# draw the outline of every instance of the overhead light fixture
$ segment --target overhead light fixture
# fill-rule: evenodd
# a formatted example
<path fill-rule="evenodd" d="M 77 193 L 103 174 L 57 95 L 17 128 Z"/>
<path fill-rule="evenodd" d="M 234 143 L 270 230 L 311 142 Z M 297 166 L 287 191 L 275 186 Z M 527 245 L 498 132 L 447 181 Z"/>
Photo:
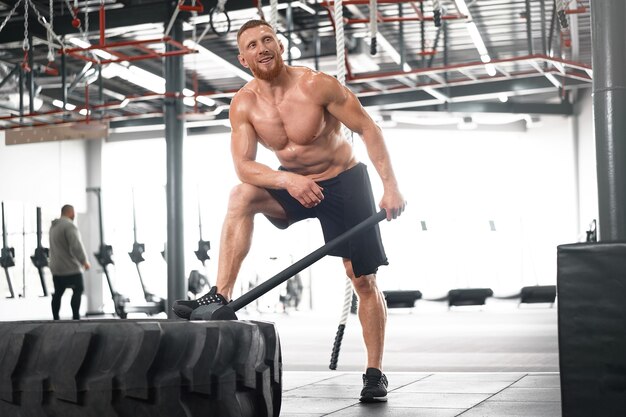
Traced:
<path fill-rule="evenodd" d="M 128 98 L 125 98 L 120 104 L 119 108 L 123 108 L 127 106 L 129 103 L 130 102 Z"/>
<path fill-rule="evenodd" d="M 466 26 L 469 34 L 480 56 L 481 61 L 486 64 L 485 69 L 489 76 L 495 76 L 497 73 L 495 66 L 489 63 L 491 62 L 491 58 L 478 29 L 475 23 L 473 22 L 471 14 L 465 0 L 455 0 L 456 7 L 460 14 L 467 16 L 468 20 Z"/>
<path fill-rule="evenodd" d="M 497 73 L 496 67 L 492 63 L 488 63 L 486 64 L 485 65 L 485 69 L 488 75 L 491 76 L 495 76 Z"/>
<path fill-rule="evenodd" d="M 81 39 L 73 37 L 74 38 L 69 38 L 69 42 L 80 48 L 86 49 L 92 47 L 91 43 Z M 93 49 L 89 51 L 103 59 L 108 60 L 113 59 L 113 55 L 103 50 L 99 49 Z"/>
<path fill-rule="evenodd" d="M 207 106 L 213 106 L 217 105 L 216 101 L 210 98 L 211 97 L 201 96 L 197 96 L 196 99 L 196 101 L 203 104 Z"/>
<path fill-rule="evenodd" d="M 302 54 L 301 50 L 296 46 L 292 46 L 290 49 L 291 58 L 296 60 L 301 58 Z"/>
<path fill-rule="evenodd" d="M 161 94 L 165 93 L 166 89 L 166 83 L 164 78 L 153 73 L 145 70 L 136 66 L 132 65 L 128 67 L 128 74 L 126 79 L 131 82 L 148 90 Z"/>
<path fill-rule="evenodd" d="M 195 96 L 195 101 L 203 104 L 207 106 L 214 106 L 217 104 L 214 100 L 209 97 L 203 96 L 197 96 L 196 98 Z M 183 94 L 185 97 L 184 101 L 187 97 L 189 97 L 193 98 L 196 94 L 195 92 L 187 88 L 183 88 Z M 191 101 L 188 101 L 184 103 L 186 104 Z M 193 102 L 192 106 L 196 104 L 194 103 Z"/>
<path fill-rule="evenodd" d="M 52 103 L 54 107 L 63 108 L 63 102 L 60 100 L 55 99 Z M 75 105 L 70 103 L 66 103 L 65 105 L 65 109 L 69 111 L 73 111 L 76 107 Z"/>
<path fill-rule="evenodd" d="M 141 87 L 147 90 L 160 94 L 165 93 L 165 79 L 153 73 L 133 65 L 127 64 L 110 63 L 102 68 L 102 77 L 108 79 L 117 77 Z"/>
<path fill-rule="evenodd" d="M 467 5 L 465 1 L 466 0 L 455 0 L 455 4 L 460 14 L 470 17 L 470 13 Z"/>
<path fill-rule="evenodd" d="M 184 44 L 187 48 L 196 50 L 199 54 L 204 56 L 210 58 L 211 61 L 219 62 L 223 66 L 227 68 L 233 72 L 237 76 L 241 78 L 246 81 L 250 81 L 254 78 L 250 74 L 218 55 L 209 50 L 201 45 L 191 40 L 185 40 Z"/>
<path fill-rule="evenodd" d="M 487 55 L 488 57 L 488 52 L 481 36 L 476 25 L 473 21 L 469 21 L 466 26 L 472 40 L 479 53 L 480 56 Z"/>
<path fill-rule="evenodd" d="M 500 102 L 504 103 L 508 102 L 509 98 L 508 94 L 502 93 L 500 94 L 499 94 L 498 98 Z"/>

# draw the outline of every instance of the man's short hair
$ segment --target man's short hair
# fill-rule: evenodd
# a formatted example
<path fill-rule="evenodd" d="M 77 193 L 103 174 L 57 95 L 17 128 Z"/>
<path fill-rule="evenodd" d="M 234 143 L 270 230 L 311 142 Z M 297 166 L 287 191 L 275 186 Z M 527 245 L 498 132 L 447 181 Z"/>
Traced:
<path fill-rule="evenodd" d="M 249 29 L 260 26 L 266 26 L 273 30 L 272 26 L 267 22 L 263 20 L 254 19 L 247 21 L 239 30 L 237 34 L 237 40 L 238 42 L 242 33 Z"/>
<path fill-rule="evenodd" d="M 75 208 L 71 205 L 67 204 L 63 206 L 61 210 L 61 214 L 64 215 L 71 213 L 74 209 Z"/>

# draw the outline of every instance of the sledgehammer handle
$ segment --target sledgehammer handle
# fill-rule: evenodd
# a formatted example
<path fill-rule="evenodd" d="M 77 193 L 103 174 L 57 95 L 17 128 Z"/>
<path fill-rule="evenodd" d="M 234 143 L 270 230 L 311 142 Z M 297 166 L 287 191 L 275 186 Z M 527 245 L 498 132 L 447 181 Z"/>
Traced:
<path fill-rule="evenodd" d="M 337 237 L 288 267 L 274 276 L 228 304 L 229 307 L 236 311 L 244 307 L 311 265 L 326 255 L 335 248 L 357 234 L 375 225 L 386 218 L 386 211 L 382 210 Z"/>

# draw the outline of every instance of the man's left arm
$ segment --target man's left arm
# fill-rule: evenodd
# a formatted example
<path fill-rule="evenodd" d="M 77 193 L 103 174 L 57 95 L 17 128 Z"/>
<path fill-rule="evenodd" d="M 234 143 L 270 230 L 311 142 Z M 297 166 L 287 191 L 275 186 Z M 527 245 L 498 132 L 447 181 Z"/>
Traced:
<path fill-rule="evenodd" d="M 369 157 L 382 181 L 384 189 L 384 194 L 379 204 L 380 208 L 385 209 L 387 213 L 387 220 L 394 219 L 404 211 L 406 203 L 400 191 L 381 129 L 372 119 L 360 103 L 358 99 L 347 87 L 340 85 L 338 81 L 332 77 L 325 76 L 329 78 L 321 80 L 322 90 L 327 92 L 328 102 L 325 106 L 329 112 L 352 131 L 360 135 L 366 147 Z"/>

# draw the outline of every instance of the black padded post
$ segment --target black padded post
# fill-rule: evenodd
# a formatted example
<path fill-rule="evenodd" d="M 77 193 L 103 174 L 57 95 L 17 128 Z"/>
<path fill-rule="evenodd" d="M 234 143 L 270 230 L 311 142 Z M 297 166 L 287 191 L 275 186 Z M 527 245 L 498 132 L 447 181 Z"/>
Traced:
<path fill-rule="evenodd" d="M 562 245 L 558 247 L 557 269 L 559 354 L 562 404 L 562 417 L 586 417 L 590 416 L 623 417 L 626 413 L 626 242 L 603 242 Z"/>
<path fill-rule="evenodd" d="M 537 303 L 549 303 L 554 304 L 556 297 L 556 285 L 546 285 L 542 286 L 536 285 L 538 286 L 528 286 L 521 289 L 520 299 L 520 303 L 524 304 Z"/>
<path fill-rule="evenodd" d="M 449 307 L 456 306 L 461 306 L 486 305 L 486 299 L 493 296 L 493 291 L 489 288 L 466 288 L 464 289 L 453 289 L 448 292 L 448 303 Z"/>
<path fill-rule="evenodd" d="M 422 293 L 417 290 L 399 290 L 397 291 L 383 291 L 388 308 L 411 308 L 415 307 L 416 301 L 422 298 Z"/>

